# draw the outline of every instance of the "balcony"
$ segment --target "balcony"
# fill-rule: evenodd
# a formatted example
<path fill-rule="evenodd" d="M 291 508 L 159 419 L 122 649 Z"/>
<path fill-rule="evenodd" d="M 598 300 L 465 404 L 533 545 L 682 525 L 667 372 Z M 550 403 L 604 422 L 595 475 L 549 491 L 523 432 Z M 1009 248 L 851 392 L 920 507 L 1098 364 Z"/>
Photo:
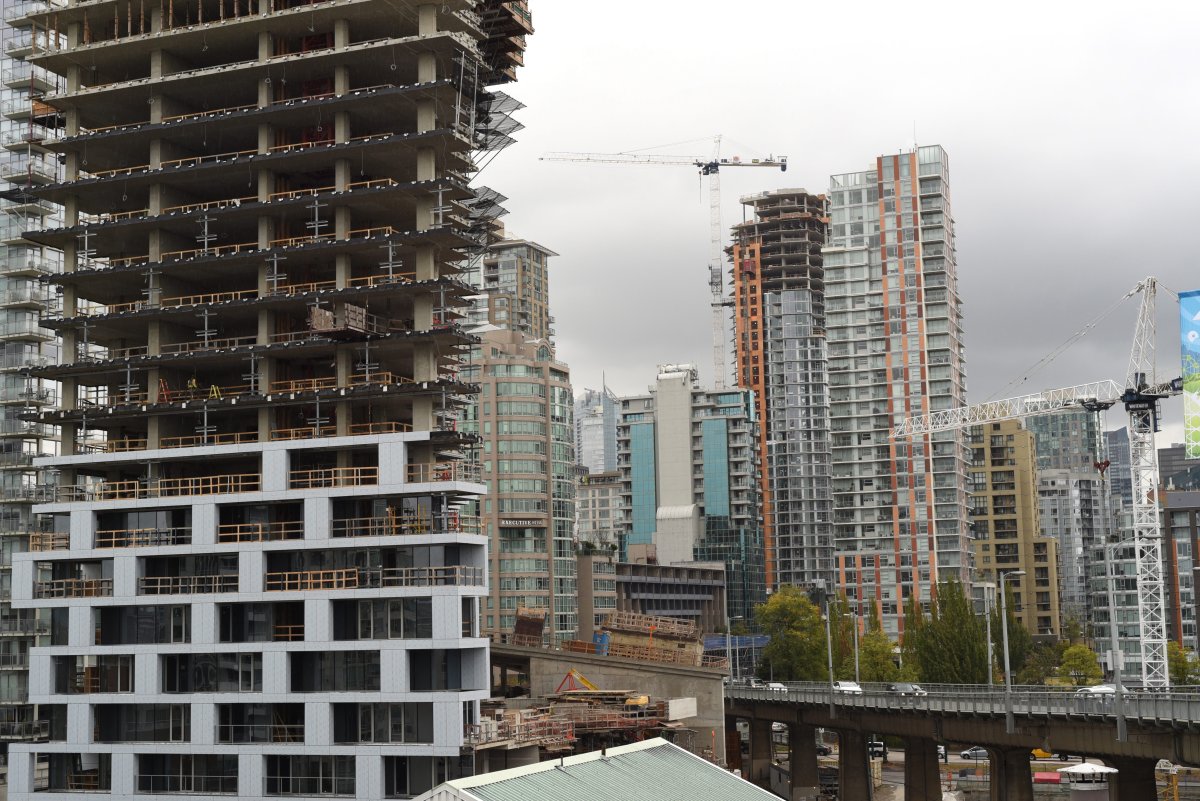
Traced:
<path fill-rule="evenodd" d="M 238 576 L 234 574 L 223 575 L 174 576 L 140 577 L 138 583 L 138 593 L 144 595 L 167 595 L 204 594 L 234 592 L 238 591 Z"/>
<path fill-rule="evenodd" d="M 190 527 L 180 527 L 178 528 L 161 528 L 121 529 L 97 531 L 95 535 L 95 548 L 153 547 L 191 544 L 192 539 Z"/>
<path fill-rule="evenodd" d="M 360 588 L 359 570 L 355 568 L 342 569 L 301 571 L 269 572 L 265 574 L 265 591 L 300 591 L 354 589 Z"/>
<path fill-rule="evenodd" d="M 29 534 L 29 551 L 51 551 L 68 550 L 70 546 L 70 535 L 66 533 L 52 532 L 37 532 Z"/>
<path fill-rule="evenodd" d="M 71 578 L 34 582 L 34 598 L 41 599 L 81 598 L 98 597 L 111 597 L 113 586 L 112 579 L 93 579 Z"/>
<path fill-rule="evenodd" d="M 373 569 L 351 568 L 323 570 L 270 572 L 265 574 L 265 590 L 270 591 L 300 591 L 358 589 L 384 587 L 480 586 L 485 584 L 485 571 L 481 568 L 466 566 L 443 566 L 436 567 L 377 568 Z"/>
<path fill-rule="evenodd" d="M 268 743 L 303 743 L 305 727 L 304 723 L 271 723 L 269 724 L 218 724 L 217 729 L 217 742 L 223 744 Z"/>
<path fill-rule="evenodd" d="M 422 483 L 456 481 L 479 483 L 481 473 L 479 464 L 455 461 L 453 462 L 427 463 L 417 463 L 408 465 L 407 479 L 408 483 Z"/>
<path fill-rule="evenodd" d="M 258 542 L 278 541 L 302 539 L 304 534 L 304 523 L 301 519 L 296 521 L 276 521 L 265 523 L 247 523 L 219 524 L 218 529 L 218 542 L 223 543 Z"/>
<path fill-rule="evenodd" d="M 293 470 L 289 472 L 289 489 L 299 489 L 327 488 L 370 485 L 378 484 L 378 468 L 371 466 L 366 467 L 339 467 L 302 470 Z"/>
<path fill-rule="evenodd" d="M 0 621 L 0 636 L 29 636 L 40 635 L 49 633 L 49 625 L 45 621 L 33 619 L 6 619 Z"/>
<path fill-rule="evenodd" d="M 225 474 L 184 478 L 166 478 L 151 482 L 140 480 L 107 481 L 92 484 L 69 485 L 57 487 L 57 499 L 62 502 L 83 501 L 128 500 L 144 498 L 173 497 L 255 492 L 261 488 L 261 474 Z"/>
<path fill-rule="evenodd" d="M 50 726 L 48 719 L 35 721 L 0 722 L 0 740 L 44 740 L 49 736 Z"/>
<path fill-rule="evenodd" d="M 451 512 L 432 516 L 420 515 L 395 515 L 338 519 L 332 520 L 332 537 L 388 536 L 403 535 L 421 535 L 435 533 L 451 533 L 482 534 L 482 526 L 479 516 L 463 515 Z"/>
<path fill-rule="evenodd" d="M 0 653 L 0 669 L 27 669 L 29 666 L 29 657 L 28 653 L 21 653 Z"/>
<path fill-rule="evenodd" d="M 220 794 L 237 794 L 238 775 L 222 775 L 212 776 L 206 775 L 176 774 L 164 775 L 135 773 L 136 792 L 140 794 L 187 794 L 191 795 Z"/>

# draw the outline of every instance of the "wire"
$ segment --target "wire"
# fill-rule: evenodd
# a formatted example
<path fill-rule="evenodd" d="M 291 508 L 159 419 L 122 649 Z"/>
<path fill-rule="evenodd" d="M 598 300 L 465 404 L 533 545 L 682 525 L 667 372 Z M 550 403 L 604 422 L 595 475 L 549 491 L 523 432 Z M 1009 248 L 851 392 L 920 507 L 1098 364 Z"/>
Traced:
<path fill-rule="evenodd" d="M 1065 351 L 1081 339 L 1120 306 L 1129 295 L 1123 296 L 1082 328 L 1073 334 L 1065 341 L 1017 377 L 1010 381 L 987 398 L 985 402 L 993 400 L 1003 393 L 1007 396 L 1010 387 L 1025 382 L 1037 372 L 1048 366 Z"/>

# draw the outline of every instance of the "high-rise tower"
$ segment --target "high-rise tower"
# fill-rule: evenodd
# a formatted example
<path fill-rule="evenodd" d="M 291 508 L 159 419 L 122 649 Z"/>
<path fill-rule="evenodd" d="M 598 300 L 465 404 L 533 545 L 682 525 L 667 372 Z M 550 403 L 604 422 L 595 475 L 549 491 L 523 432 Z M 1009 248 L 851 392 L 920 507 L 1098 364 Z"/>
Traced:
<path fill-rule="evenodd" d="M 833 547 L 830 478 L 829 388 L 825 327 L 825 293 L 822 248 L 825 244 L 828 220 L 825 196 L 787 188 L 742 198 L 754 217 L 733 227 L 733 269 L 736 373 L 739 386 L 753 390 L 760 424 L 757 446 L 760 455 L 767 585 L 772 588 L 782 584 L 825 586 L 833 579 Z"/>
<path fill-rule="evenodd" d="M 877 605 L 886 631 L 898 633 L 909 594 L 927 603 L 936 581 L 954 578 L 970 583 L 972 571 L 970 539 L 967 527 L 967 432 L 959 430 L 892 441 L 890 431 L 903 418 L 966 405 L 961 313 L 957 282 L 947 154 L 937 145 L 878 158 L 868 171 L 831 176 L 830 243 L 824 256 L 828 340 L 834 517 L 837 582 L 854 602 Z"/>
<path fill-rule="evenodd" d="M 483 529 L 490 539 L 490 595 L 483 619 L 486 632 L 512 632 L 519 609 L 545 610 L 549 641 L 574 638 L 578 627 L 574 534 L 575 520 L 575 432 L 572 422 L 573 401 L 568 366 L 556 359 L 549 307 L 549 264 L 554 252 L 530 240 L 505 238 L 494 242 L 477 262 L 479 269 L 471 271 L 470 280 L 482 294 L 474 296 L 471 318 L 483 342 L 473 350 L 468 376 L 481 384 L 482 393 L 466 412 L 463 426 L 483 439 L 476 454 L 490 497 L 482 512 Z"/>
<path fill-rule="evenodd" d="M 62 253 L 25 239 L 21 233 L 62 226 L 62 209 L 32 194 L 35 189 L 61 180 L 63 169 L 47 144 L 62 135 L 63 116 L 39 100 L 47 93 L 60 90 L 63 79 L 25 60 L 34 50 L 33 15 L 49 7 L 38 0 L 6 1 L 0 25 L 0 82 L 0 282 L 0 540 L 0 572 L 10 571 L 13 554 L 26 551 L 43 540 L 32 511 L 33 504 L 53 496 L 54 472 L 34 465 L 33 458 L 57 453 L 56 429 L 27 419 L 28 414 L 56 403 L 56 389 L 52 381 L 22 375 L 23 368 L 58 361 L 58 349 L 53 332 L 39 323 L 55 299 L 48 285 L 38 279 L 61 269 Z M 9 604 L 12 585 L 9 575 L 0 582 L 0 730 L 0 753 L 9 741 L 41 738 L 47 730 L 28 701 L 27 669 L 30 649 L 48 630 L 32 609 L 15 609 Z"/>
<path fill-rule="evenodd" d="M 337 0 L 183 0 L 140 4 L 124 0 L 72 0 L 33 15 L 33 64 L 66 77 L 64 88 L 41 99 L 65 117 L 65 134 L 48 145 L 65 163 L 65 177 L 32 192 L 66 208 L 62 227 L 27 233 L 27 239 L 64 251 L 61 313 L 47 322 L 62 335 L 62 357 L 28 375 L 62 382 L 61 410 L 33 418 L 62 428 L 62 455 L 36 463 L 62 472 L 56 498 L 35 508 L 53 527 L 39 550 L 13 558 L 13 606 L 41 609 L 50 623 L 49 646 L 33 650 L 30 695 L 49 722 L 48 743 L 14 746 L 9 759 L 10 799 L 34 799 L 36 764 L 49 766 L 36 789 L 120 797 L 167 794 L 381 798 L 410 797 L 463 770 L 461 746 L 489 686 L 487 641 L 478 631 L 487 553 L 474 498 L 485 489 L 456 457 L 475 440 L 454 427 L 462 404 L 478 389 L 455 374 L 474 338 L 463 331 L 455 310 L 471 290 L 458 279 L 464 253 L 485 246 L 489 223 L 469 182 L 479 153 L 506 141 L 505 98 L 487 87 L 513 79 L 530 25 L 525 2 Z"/>

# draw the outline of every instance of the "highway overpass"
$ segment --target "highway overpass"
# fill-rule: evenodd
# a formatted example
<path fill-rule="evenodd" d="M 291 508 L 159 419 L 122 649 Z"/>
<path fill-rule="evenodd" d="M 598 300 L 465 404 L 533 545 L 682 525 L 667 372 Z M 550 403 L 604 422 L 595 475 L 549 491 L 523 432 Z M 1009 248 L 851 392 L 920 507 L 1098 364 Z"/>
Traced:
<path fill-rule="evenodd" d="M 871 799 L 866 743 L 874 735 L 893 735 L 905 739 L 905 801 L 941 801 L 936 744 L 941 743 L 985 746 L 990 756 L 992 801 L 1033 801 L 1029 754 L 1033 748 L 1098 758 L 1120 771 L 1111 791 L 1111 801 L 1142 801 L 1156 797 L 1154 766 L 1159 759 L 1200 767 L 1200 692 L 1125 692 L 1119 697 L 1043 687 L 1016 687 L 1008 697 L 1003 688 L 984 685 L 923 685 L 926 696 L 899 696 L 882 685 L 863 684 L 863 694 L 832 693 L 828 683 L 790 683 L 786 691 L 736 686 L 726 688 L 727 730 L 740 718 L 750 721 L 751 751 L 746 777 L 766 787 L 771 759 L 771 722 L 781 722 L 790 726 L 791 770 L 794 797 L 803 798 L 816 783 L 815 728 L 828 728 L 839 732 L 840 798 L 855 801 Z M 1123 719 L 1128 734 L 1122 741 L 1117 738 L 1119 719 Z M 1012 734 L 1007 731 L 1006 716 L 1011 704 L 1014 725 Z"/>

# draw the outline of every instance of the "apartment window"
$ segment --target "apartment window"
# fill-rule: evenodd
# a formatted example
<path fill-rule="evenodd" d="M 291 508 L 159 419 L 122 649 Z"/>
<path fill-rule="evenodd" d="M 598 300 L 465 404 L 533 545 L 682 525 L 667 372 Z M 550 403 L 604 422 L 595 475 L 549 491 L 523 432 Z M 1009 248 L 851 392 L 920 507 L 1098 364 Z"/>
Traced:
<path fill-rule="evenodd" d="M 333 704 L 334 742 L 339 744 L 352 743 L 433 743 L 433 703 L 408 703 L 380 704 L 364 703 L 360 704 Z"/>
<path fill-rule="evenodd" d="M 464 689 L 462 679 L 461 650 L 433 649 L 429 650 L 409 650 L 409 674 L 410 690 L 416 692 Z"/>
<path fill-rule="evenodd" d="M 334 640 L 407 639 L 432 637 L 432 600 L 428 598 L 407 598 L 403 599 L 365 599 L 357 601 L 334 601 Z"/>
<path fill-rule="evenodd" d="M 355 764 L 353 756 L 272 756 L 266 756 L 265 794 L 271 796 L 297 795 L 308 796 L 353 796 L 355 792 Z"/>
<path fill-rule="evenodd" d="M 291 692 L 333 692 L 380 691 L 380 656 L 378 652 L 347 651 L 343 652 L 304 652 L 291 654 Z"/>
<path fill-rule="evenodd" d="M 262 653 L 232 653 L 228 654 L 170 654 L 161 656 L 162 686 L 163 693 L 198 692 L 260 692 L 262 688 Z"/>

